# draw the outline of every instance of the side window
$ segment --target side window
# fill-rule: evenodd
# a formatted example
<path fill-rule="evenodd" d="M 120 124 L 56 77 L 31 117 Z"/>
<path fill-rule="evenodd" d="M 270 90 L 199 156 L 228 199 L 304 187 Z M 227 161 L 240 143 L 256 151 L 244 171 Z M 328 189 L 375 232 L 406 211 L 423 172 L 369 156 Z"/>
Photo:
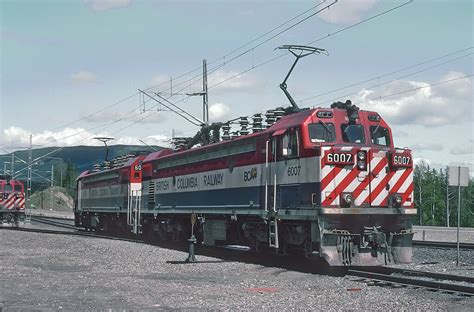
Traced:
<path fill-rule="evenodd" d="M 22 185 L 20 184 L 15 184 L 14 187 L 14 191 L 17 192 L 22 192 Z"/>
<path fill-rule="evenodd" d="M 11 184 L 5 184 L 4 187 L 4 191 L 7 192 L 11 192 L 13 188 L 12 188 Z"/>
<path fill-rule="evenodd" d="M 332 123 L 326 123 L 320 122 L 318 123 L 313 123 L 308 125 L 308 128 L 311 142 L 331 142 L 335 141 L 335 133 L 334 124 Z"/>
<path fill-rule="evenodd" d="M 298 157 L 299 153 L 299 140 L 298 131 L 295 129 L 289 129 L 285 134 L 278 138 L 277 142 L 277 146 L 278 152 L 277 154 L 279 159 L 286 158 L 293 158 Z"/>

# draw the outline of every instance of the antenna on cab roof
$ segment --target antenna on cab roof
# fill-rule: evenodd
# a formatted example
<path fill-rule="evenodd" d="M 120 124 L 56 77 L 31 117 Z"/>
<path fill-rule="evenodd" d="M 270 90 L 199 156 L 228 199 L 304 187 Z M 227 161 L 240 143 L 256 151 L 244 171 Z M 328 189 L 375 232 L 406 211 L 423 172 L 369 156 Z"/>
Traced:
<path fill-rule="evenodd" d="M 281 90 L 284 92 L 293 107 L 293 111 L 299 111 L 300 109 L 290 94 L 287 89 L 287 85 L 286 83 L 296 64 L 300 59 L 306 56 L 313 54 L 322 54 L 329 55 L 327 50 L 320 48 L 308 46 L 296 45 L 284 45 L 276 48 L 277 49 L 283 49 L 287 50 L 295 56 L 296 58 L 294 62 L 284 80 L 280 85 Z"/>

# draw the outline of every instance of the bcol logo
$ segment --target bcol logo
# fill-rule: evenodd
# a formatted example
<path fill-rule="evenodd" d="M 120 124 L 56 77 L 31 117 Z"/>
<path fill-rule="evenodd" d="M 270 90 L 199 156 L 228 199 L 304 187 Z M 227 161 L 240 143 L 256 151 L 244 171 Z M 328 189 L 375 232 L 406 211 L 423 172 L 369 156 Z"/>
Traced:
<path fill-rule="evenodd" d="M 252 181 L 252 180 L 257 178 L 257 168 L 255 167 L 249 171 L 245 171 L 244 174 L 244 181 Z"/>

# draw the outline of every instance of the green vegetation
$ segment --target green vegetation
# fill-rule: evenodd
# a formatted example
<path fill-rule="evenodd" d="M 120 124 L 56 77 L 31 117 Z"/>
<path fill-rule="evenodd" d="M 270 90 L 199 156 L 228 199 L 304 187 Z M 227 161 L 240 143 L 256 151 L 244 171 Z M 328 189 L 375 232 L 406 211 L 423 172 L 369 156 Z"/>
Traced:
<path fill-rule="evenodd" d="M 458 187 L 447 187 L 447 169 L 437 171 L 431 168 L 425 162 L 415 166 L 414 175 L 414 188 L 415 206 L 418 210 L 418 215 L 413 220 L 414 224 L 419 225 L 424 225 L 447 226 L 447 219 L 449 214 L 449 226 L 457 226 L 458 194 Z M 461 227 L 474 227 L 474 179 L 470 179 L 468 187 L 461 187 Z"/>

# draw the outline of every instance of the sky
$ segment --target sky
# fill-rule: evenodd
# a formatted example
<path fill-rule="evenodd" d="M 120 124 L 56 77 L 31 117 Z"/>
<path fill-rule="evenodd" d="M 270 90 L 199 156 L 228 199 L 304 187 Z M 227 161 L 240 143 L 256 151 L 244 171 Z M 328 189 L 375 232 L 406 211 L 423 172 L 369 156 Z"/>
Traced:
<path fill-rule="evenodd" d="M 0 0 L 0 94 L 0 154 L 28 147 L 30 133 L 35 147 L 103 144 L 92 138 L 105 135 L 116 139 L 110 144 L 154 144 L 167 146 L 171 136 L 193 136 L 199 128 L 152 100 L 139 94 L 138 89 L 157 93 L 202 120 L 202 97 L 186 95 L 202 91 L 202 60 L 207 59 L 210 121 L 225 121 L 289 104 L 279 87 L 294 60 L 294 56 L 274 48 L 287 44 L 309 45 L 326 49 L 329 55 L 312 55 L 301 59 L 287 82 L 289 91 L 301 107 L 328 107 L 333 101 L 350 99 L 361 108 L 379 112 L 392 127 L 395 146 L 412 148 L 415 159 L 425 161 L 432 166 L 467 165 L 474 173 L 473 48 L 473 2 L 469 0 L 426 0 L 404 1 L 358 0 L 278 1 L 262 0 L 244 1 L 76 0 Z"/>

